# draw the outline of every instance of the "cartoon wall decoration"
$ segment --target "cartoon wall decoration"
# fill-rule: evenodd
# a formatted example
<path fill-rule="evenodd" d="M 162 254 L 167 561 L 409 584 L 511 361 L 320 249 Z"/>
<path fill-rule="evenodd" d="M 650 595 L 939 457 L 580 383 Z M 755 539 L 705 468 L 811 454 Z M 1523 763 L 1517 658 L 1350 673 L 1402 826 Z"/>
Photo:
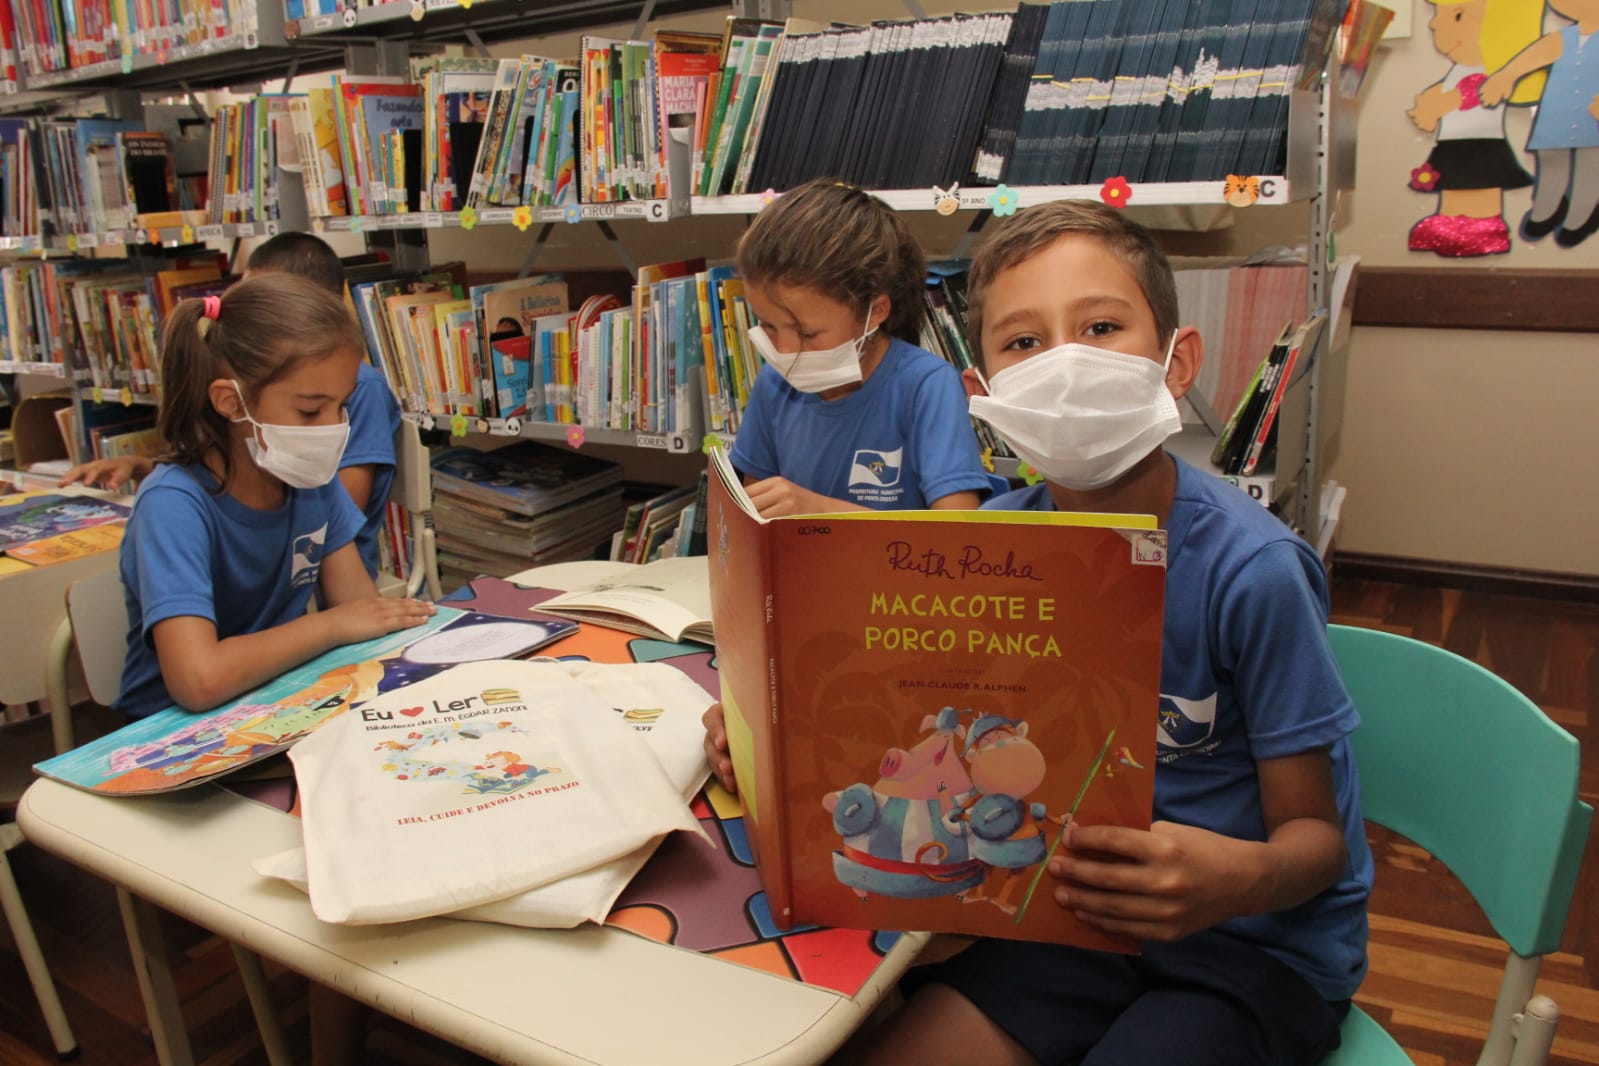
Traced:
<path fill-rule="evenodd" d="M 1491 75 L 1540 38 L 1543 0 L 1428 0 L 1435 6 L 1429 24 L 1435 47 L 1453 63 L 1442 79 L 1419 92 L 1407 114 L 1421 131 L 1436 132 L 1436 143 L 1424 164 L 1411 172 L 1410 188 L 1437 195 L 1436 212 L 1414 224 L 1409 235 L 1410 251 L 1430 251 L 1445 257 L 1474 257 L 1508 252 L 1511 244 L 1503 206 L 1503 191 L 1534 184 L 1505 137 L 1505 105 L 1535 103 L 1543 87 L 1543 74 L 1537 73 L 1490 101 L 1484 91 Z M 1590 2 L 1599 10 L 1599 0 L 1557 0 L 1565 4 Z"/>
<path fill-rule="evenodd" d="M 1599 42 L 1594 35 L 1599 29 L 1599 0 L 1548 0 L 1549 11 L 1571 22 L 1539 37 L 1518 52 L 1484 81 L 1479 94 L 1484 104 L 1491 107 L 1508 97 L 1513 104 L 1527 82 L 1546 75 L 1526 148 L 1534 155 L 1536 175 L 1531 208 L 1521 221 L 1520 232 L 1524 240 L 1537 241 L 1553 232 L 1556 245 L 1566 248 L 1576 247 L 1599 230 Z"/>

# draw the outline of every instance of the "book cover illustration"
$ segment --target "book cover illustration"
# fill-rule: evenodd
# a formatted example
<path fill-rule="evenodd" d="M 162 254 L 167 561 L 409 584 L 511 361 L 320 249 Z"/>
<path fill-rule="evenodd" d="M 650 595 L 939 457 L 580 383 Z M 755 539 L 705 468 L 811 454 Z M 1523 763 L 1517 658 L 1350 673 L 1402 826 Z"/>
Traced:
<path fill-rule="evenodd" d="M 574 624 L 557 619 L 523 621 L 441 607 L 432 618 L 414 628 L 331 650 L 216 710 L 195 714 L 174 706 L 33 767 L 37 773 L 75 787 L 106 794 L 132 795 L 165 792 L 188 787 L 280 752 L 347 710 L 378 695 L 406 687 L 459 663 L 516 657 L 572 632 Z"/>
<path fill-rule="evenodd" d="M 1165 535 L 1145 516 L 1094 516 L 1028 512 L 865 512 L 760 520 L 740 501 L 731 470 L 713 463 L 709 496 L 710 584 L 730 748 L 752 830 L 752 842 L 775 921 L 1051 940 L 1126 952 L 1136 945 L 1091 929 L 1053 902 L 1043 867 L 1070 822 L 1148 827 L 1151 809 L 1165 574 Z"/>
<path fill-rule="evenodd" d="M 131 510 L 125 505 L 93 497 L 45 494 L 32 495 L 10 502 L 0 502 L 0 551 L 6 551 L 28 542 L 113 521 L 126 520 Z"/>
<path fill-rule="evenodd" d="M 120 522 L 99 524 L 14 546 L 7 551 L 7 557 L 36 566 L 46 566 L 70 561 L 117 548 L 121 543 L 124 527 Z"/>

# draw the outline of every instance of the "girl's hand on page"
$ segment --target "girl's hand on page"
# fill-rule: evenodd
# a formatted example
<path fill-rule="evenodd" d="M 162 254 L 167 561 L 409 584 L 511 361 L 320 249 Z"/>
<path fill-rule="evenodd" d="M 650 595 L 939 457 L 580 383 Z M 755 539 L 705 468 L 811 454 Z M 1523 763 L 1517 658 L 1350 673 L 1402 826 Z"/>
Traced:
<path fill-rule="evenodd" d="M 724 714 L 722 704 L 718 702 L 711 705 L 703 715 L 702 719 L 706 732 L 704 747 L 706 758 L 717 781 L 725 790 L 736 794 L 737 788 L 731 760 L 729 756 Z"/>
<path fill-rule="evenodd" d="M 367 640 L 422 623 L 437 610 L 432 603 L 406 598 L 370 597 L 352 601 L 327 609 L 323 613 L 333 627 L 339 643 L 346 644 Z"/>
<path fill-rule="evenodd" d="M 826 498 L 803 488 L 784 477 L 773 477 L 753 482 L 745 487 L 748 495 L 762 517 L 773 518 L 798 514 L 818 513 L 833 510 Z"/>

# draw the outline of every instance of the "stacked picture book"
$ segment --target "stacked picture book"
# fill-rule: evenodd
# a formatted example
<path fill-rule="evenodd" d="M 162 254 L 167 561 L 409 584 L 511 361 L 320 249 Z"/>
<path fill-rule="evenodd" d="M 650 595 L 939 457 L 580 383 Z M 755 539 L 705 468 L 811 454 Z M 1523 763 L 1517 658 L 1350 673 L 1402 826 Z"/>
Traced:
<path fill-rule="evenodd" d="M 609 461 L 531 441 L 523 441 L 489 453 L 465 446 L 435 452 L 432 461 L 435 521 L 440 577 L 449 590 L 483 574 L 508 574 L 546 563 L 602 556 L 623 519 L 621 468 Z"/>

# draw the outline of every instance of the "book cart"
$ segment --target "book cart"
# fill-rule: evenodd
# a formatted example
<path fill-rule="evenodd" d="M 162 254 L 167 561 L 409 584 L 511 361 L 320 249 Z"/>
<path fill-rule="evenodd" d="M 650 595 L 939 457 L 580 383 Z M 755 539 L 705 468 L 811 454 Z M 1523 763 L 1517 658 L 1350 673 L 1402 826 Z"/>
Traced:
<path fill-rule="evenodd" d="M 411 0 L 318 10 L 328 0 L 289 0 L 286 10 L 270 0 L 241 0 L 227 8 L 228 24 L 198 40 L 192 25 L 138 28 L 119 38 L 108 25 L 88 62 L 47 70 L 46 48 L 18 41 L 13 79 L 0 83 L 0 112 L 37 113 L 64 94 L 100 94 L 113 117 L 138 118 L 142 90 L 248 86 L 256 79 L 338 68 L 353 74 L 405 75 L 412 52 L 462 39 L 484 56 L 486 43 L 636 19 L 631 37 L 643 38 L 651 18 L 694 10 L 773 20 L 805 15 L 803 0 L 564 0 Z M 17 258 L 56 257 L 121 246 L 133 260 L 151 248 L 223 243 L 289 229 L 361 233 L 368 246 L 384 248 L 398 269 L 425 268 L 429 231 L 480 227 L 534 229 L 522 273 L 529 275 L 554 225 L 593 221 L 633 274 L 638 271 L 612 223 L 643 221 L 691 226 L 692 215 L 754 215 L 772 193 L 700 196 L 688 176 L 687 146 L 668 143 L 670 182 L 665 196 L 531 209 L 485 207 L 476 211 L 415 211 L 312 217 L 293 181 L 278 182 L 275 219 L 233 223 L 208 222 L 68 232 L 56 224 L 41 234 L 0 237 L 0 250 Z M 1304 221 L 1289 224 L 1307 243 L 1308 310 L 1328 307 L 1334 294 L 1329 241 L 1337 192 L 1353 183 L 1354 101 L 1337 92 L 1335 70 L 1312 89 L 1294 89 L 1289 96 L 1285 174 L 1259 176 L 1258 195 L 1250 208 L 1232 207 L 1223 181 L 1134 182 L 1128 190 L 1137 207 L 1174 206 L 1221 214 L 1258 208 L 1301 213 Z M 1261 483 L 1270 487 L 1274 511 L 1314 542 L 1323 529 L 1322 473 L 1341 418 L 1343 356 L 1329 328 L 1312 358 L 1302 359 L 1280 409 L 1276 467 Z M 0 364 L 0 383 L 12 391 L 19 373 L 57 378 L 73 391 L 75 404 L 153 404 L 153 396 L 97 386 L 65 352 L 24 354 L 8 350 Z M 996 207 L 996 186 L 964 186 L 870 190 L 900 211 L 960 212 L 972 222 L 954 255 L 961 256 Z M 467 417 L 417 409 L 405 415 L 425 428 L 570 442 L 572 425 L 525 418 Z M 707 426 L 699 416 L 667 433 L 584 427 L 584 441 L 686 455 L 700 452 Z M 1011 209 L 1062 198 L 1100 199 L 1103 185 L 1095 184 L 1003 186 Z M 1220 421 L 1215 412 L 1199 410 L 1208 432 L 1191 427 L 1173 450 L 1204 463 Z M 1014 461 L 1000 460 L 996 471 L 1015 477 Z M 909 15 L 922 15 L 914 0 L 905 0 Z"/>

